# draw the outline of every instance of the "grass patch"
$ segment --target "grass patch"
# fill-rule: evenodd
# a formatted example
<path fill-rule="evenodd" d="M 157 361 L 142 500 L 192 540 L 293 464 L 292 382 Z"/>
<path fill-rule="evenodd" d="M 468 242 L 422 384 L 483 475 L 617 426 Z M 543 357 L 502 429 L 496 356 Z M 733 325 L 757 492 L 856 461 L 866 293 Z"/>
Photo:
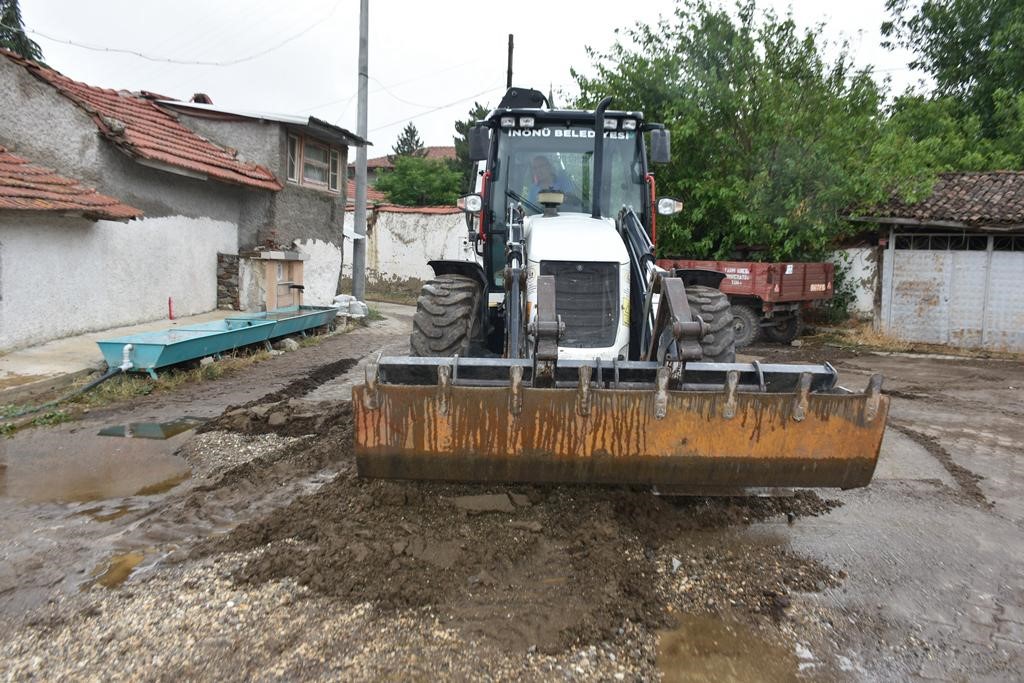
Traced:
<path fill-rule="evenodd" d="M 146 375 L 133 373 L 119 375 L 91 390 L 71 400 L 71 402 L 89 408 L 128 401 L 136 398 L 153 394 L 173 391 L 185 385 L 218 379 L 271 357 L 268 351 L 261 350 L 253 352 L 238 352 L 233 355 L 224 356 L 220 361 L 188 368 L 174 369 L 160 372 L 156 381 Z M 74 388 L 83 386 L 94 378 L 84 378 L 75 383 Z"/>
<path fill-rule="evenodd" d="M 1024 354 L 997 350 L 955 347 L 946 345 L 915 342 L 900 339 L 875 329 L 871 322 L 866 322 L 813 337 L 833 346 L 871 351 L 944 355 L 966 358 L 1013 360 L 1024 359 Z"/>
<path fill-rule="evenodd" d="M 300 348 L 303 348 L 316 346 L 322 343 L 326 336 L 323 334 L 316 334 L 314 335 L 309 335 L 305 337 L 300 337 L 297 341 Z"/>
<path fill-rule="evenodd" d="M 380 321 L 386 319 L 384 315 L 377 309 L 371 306 L 368 306 L 368 314 L 365 320 L 368 322 Z"/>
<path fill-rule="evenodd" d="M 66 411 L 57 409 L 44 412 L 32 419 L 31 424 L 35 426 L 50 426 L 59 424 L 73 420 L 72 415 Z"/>

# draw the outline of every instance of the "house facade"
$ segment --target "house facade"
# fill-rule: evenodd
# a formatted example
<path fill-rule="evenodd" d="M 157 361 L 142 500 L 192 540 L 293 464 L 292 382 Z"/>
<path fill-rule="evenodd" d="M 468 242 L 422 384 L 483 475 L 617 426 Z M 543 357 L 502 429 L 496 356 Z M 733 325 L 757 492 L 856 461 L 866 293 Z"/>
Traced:
<path fill-rule="evenodd" d="M 266 123 L 244 118 L 229 121 L 230 130 L 210 123 L 210 131 L 233 141 L 221 143 L 199 131 L 206 125 L 158 104 L 162 96 L 104 89 L 77 82 L 53 70 L 0 49 L 0 146 L 27 164 L 105 196 L 136 211 L 126 223 L 103 214 L 62 208 L 60 193 L 34 188 L 44 196 L 30 196 L 23 177 L 0 177 L 0 196 L 19 200 L 18 206 L 0 206 L 0 352 L 61 337 L 164 318 L 170 303 L 179 317 L 224 307 L 260 310 L 291 304 L 329 302 L 338 291 L 345 195 L 343 171 L 350 137 L 329 126 L 319 132 L 315 121 Z M 57 203 L 40 210 L 42 198 Z"/>
<path fill-rule="evenodd" d="M 0 285 L 3 289 L 0 351 L 18 348 L 69 335 L 167 317 L 169 299 L 180 316 L 214 310 L 217 302 L 216 264 L 218 253 L 237 253 L 240 226 L 262 222 L 272 195 L 282 187 L 268 169 L 244 162 L 177 123 L 154 104 L 134 94 L 92 87 L 0 50 L 0 145 L 35 166 L 52 170 L 52 176 L 74 181 L 139 211 L 129 223 L 114 222 L 102 214 L 60 210 L 60 203 L 47 210 L 0 208 Z M 14 198 L 25 194 L 24 181 L 7 176 L 0 192 Z M 38 205 L 39 198 L 20 198 Z"/>
<path fill-rule="evenodd" d="M 1024 172 L 941 173 L 930 196 L 915 204 L 893 201 L 851 220 L 879 226 L 878 241 L 869 259 L 879 270 L 873 294 L 876 328 L 908 341 L 1017 352 L 1024 351 L 1024 218 Z"/>
<path fill-rule="evenodd" d="M 208 101 L 204 103 L 159 99 L 159 106 L 174 113 L 179 122 L 212 141 L 237 151 L 239 158 L 268 169 L 283 185 L 270 199 L 261 221 L 244 225 L 239 233 L 238 286 L 222 287 L 220 306 L 253 310 L 266 303 L 269 308 L 297 303 L 295 285 L 302 285 L 302 303 L 317 305 L 329 305 L 337 292 L 342 269 L 344 214 L 348 195 L 345 174 L 349 148 L 367 143 L 350 131 L 318 119 L 218 107 Z"/>

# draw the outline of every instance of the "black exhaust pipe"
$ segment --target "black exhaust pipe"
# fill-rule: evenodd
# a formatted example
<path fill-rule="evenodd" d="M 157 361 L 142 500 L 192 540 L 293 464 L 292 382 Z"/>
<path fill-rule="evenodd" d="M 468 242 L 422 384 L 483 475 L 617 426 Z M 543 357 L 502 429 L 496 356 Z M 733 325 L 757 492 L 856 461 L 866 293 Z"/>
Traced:
<path fill-rule="evenodd" d="M 592 217 L 596 219 L 601 218 L 601 204 L 604 146 L 604 113 L 613 100 L 610 96 L 603 99 L 599 104 L 595 113 L 595 138 L 593 172 L 594 174 L 592 198 Z"/>

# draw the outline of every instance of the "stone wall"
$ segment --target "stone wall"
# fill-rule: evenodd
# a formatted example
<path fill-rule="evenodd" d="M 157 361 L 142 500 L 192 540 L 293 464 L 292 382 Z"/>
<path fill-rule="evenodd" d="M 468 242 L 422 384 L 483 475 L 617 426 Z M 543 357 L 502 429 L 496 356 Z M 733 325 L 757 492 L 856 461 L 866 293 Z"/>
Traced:
<path fill-rule="evenodd" d="M 239 283 L 239 256 L 234 254 L 217 253 L 217 308 L 225 310 L 240 310 Z"/>

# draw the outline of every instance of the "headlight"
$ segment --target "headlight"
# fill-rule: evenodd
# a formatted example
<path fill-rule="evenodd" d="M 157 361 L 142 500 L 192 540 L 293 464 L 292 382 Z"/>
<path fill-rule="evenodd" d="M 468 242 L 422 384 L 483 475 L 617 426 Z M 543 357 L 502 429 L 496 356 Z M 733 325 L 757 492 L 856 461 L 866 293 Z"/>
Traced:
<path fill-rule="evenodd" d="M 480 195 L 476 194 L 471 194 L 459 198 L 457 201 L 457 207 L 463 211 L 469 213 L 475 213 L 481 211 L 482 207 L 482 199 Z"/>
<path fill-rule="evenodd" d="M 657 213 L 661 215 L 673 215 L 682 211 L 683 207 L 683 203 L 675 199 L 668 197 L 662 197 L 657 200 Z"/>

